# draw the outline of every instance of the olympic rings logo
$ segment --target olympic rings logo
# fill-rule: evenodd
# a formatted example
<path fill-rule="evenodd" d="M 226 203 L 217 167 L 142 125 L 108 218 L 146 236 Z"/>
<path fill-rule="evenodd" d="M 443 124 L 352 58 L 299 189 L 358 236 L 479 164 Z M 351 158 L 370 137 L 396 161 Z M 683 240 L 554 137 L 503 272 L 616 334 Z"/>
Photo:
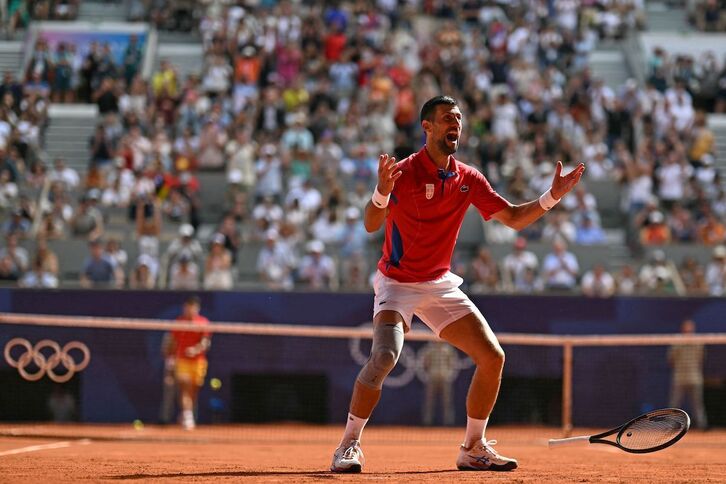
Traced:
<path fill-rule="evenodd" d="M 21 377 L 29 381 L 39 381 L 46 373 L 53 382 L 62 383 L 69 381 L 76 373 L 84 370 L 90 362 L 90 351 L 86 345 L 78 341 L 71 341 L 62 347 L 55 341 L 48 339 L 41 340 L 33 346 L 29 341 L 23 338 L 13 338 L 5 345 L 4 352 L 5 361 L 12 367 L 17 369 Z M 15 359 L 11 353 L 15 347 L 24 348 L 24 352 Z M 74 350 L 80 351 L 82 355 L 81 361 L 77 363 L 70 352 Z M 27 370 L 31 363 L 38 368 L 34 373 Z M 56 372 L 59 365 L 65 368 L 66 372 L 60 374 Z M 44 355 L 42 350 L 49 348 L 53 352 L 48 356 Z"/>
<path fill-rule="evenodd" d="M 404 346 L 401 352 L 396 368 L 402 367 L 403 371 L 397 374 L 395 368 L 392 373 L 388 375 L 384 381 L 385 386 L 397 388 L 407 385 L 413 381 L 416 377 L 425 384 L 428 380 L 428 374 L 426 370 L 425 360 L 426 356 L 424 347 L 417 351 L 409 346 Z M 468 369 L 474 365 L 469 357 L 460 358 L 457 351 L 454 362 L 454 364 L 449 370 L 447 381 L 455 381 L 460 371 Z M 357 364 L 361 366 L 365 365 L 369 356 L 362 351 L 360 338 L 353 338 L 349 340 L 349 348 L 351 357 Z M 372 322 L 360 324 L 360 328 L 367 327 L 372 327 Z"/>

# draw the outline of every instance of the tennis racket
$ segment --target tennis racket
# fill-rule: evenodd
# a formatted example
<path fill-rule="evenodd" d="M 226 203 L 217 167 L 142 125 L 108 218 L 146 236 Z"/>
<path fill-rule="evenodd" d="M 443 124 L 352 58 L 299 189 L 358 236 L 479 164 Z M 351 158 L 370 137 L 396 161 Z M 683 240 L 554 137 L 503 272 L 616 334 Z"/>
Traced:
<path fill-rule="evenodd" d="M 608 444 L 630 453 L 646 453 L 658 451 L 668 447 L 680 440 L 686 433 L 690 426 L 690 418 L 685 411 L 674 408 L 667 408 L 652 411 L 635 418 L 620 427 L 592 436 L 582 436 L 549 440 L 549 447 L 554 448 L 562 446 L 594 444 Z M 617 434 L 614 441 L 604 438 Z"/>

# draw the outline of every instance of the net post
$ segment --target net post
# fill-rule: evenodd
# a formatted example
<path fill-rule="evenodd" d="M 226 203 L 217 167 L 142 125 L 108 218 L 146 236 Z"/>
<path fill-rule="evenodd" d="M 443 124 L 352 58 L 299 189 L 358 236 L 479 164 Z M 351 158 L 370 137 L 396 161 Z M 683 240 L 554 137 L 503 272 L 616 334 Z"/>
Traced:
<path fill-rule="evenodd" d="M 573 346 L 571 342 L 567 340 L 563 343 L 563 372 L 562 395 L 562 432 L 564 437 L 570 437 L 572 430 L 572 372 Z"/>

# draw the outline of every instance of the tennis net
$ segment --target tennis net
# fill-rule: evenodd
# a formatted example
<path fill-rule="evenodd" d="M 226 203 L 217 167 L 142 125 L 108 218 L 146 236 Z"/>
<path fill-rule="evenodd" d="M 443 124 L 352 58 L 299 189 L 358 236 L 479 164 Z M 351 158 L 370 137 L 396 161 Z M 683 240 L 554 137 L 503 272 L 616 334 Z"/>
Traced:
<path fill-rule="evenodd" d="M 5 352 L 0 367 L 0 421 L 0 433 L 74 432 L 127 437 L 156 435 L 176 438 L 177 405 L 170 366 L 161 351 L 164 334 L 171 330 L 200 331 L 200 327 L 174 321 L 0 313 L 0 347 Z M 712 425 L 726 425 L 726 412 L 721 403 L 726 399 L 726 334 L 557 336 L 556 335 L 498 334 L 507 356 L 501 393 L 491 420 L 492 426 L 527 425 L 551 435 L 560 427 L 566 436 L 572 427 L 611 427 L 647 410 L 670 405 L 675 397 L 702 426 L 697 389 L 684 384 L 700 378 L 706 414 Z M 287 438 L 304 430 L 305 438 L 336 439 L 346 415 L 353 382 L 370 349 L 371 323 L 357 328 L 245 323 L 214 323 L 202 329 L 213 334 L 208 371 L 196 405 L 199 425 L 194 435 L 209 438 Z M 376 435 L 397 440 L 439 440 L 438 431 L 465 424 L 465 397 L 474 368 L 467 356 L 441 343 L 430 332 L 411 330 L 398 365 L 387 380 L 383 395 L 371 422 L 389 430 Z M 85 425 L 71 427 L 23 426 L 17 422 L 47 422 L 78 421 Z M 161 433 L 149 434 L 149 429 L 163 423 L 172 424 Z M 408 432 L 406 428 L 430 426 L 427 432 Z"/>

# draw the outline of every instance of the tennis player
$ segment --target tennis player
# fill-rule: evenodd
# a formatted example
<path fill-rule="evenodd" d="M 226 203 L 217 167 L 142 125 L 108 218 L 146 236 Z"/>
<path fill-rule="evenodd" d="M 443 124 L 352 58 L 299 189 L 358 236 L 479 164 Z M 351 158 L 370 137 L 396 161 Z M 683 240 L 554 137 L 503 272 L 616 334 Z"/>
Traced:
<path fill-rule="evenodd" d="M 191 430 L 196 427 L 194 412 L 199 390 L 203 385 L 207 370 L 207 361 L 206 354 L 211 344 L 210 334 L 205 332 L 179 331 L 175 330 L 171 332 L 170 346 L 165 353 L 175 355 L 175 378 L 177 387 L 179 391 L 179 402 L 181 410 L 180 421 L 184 429 Z M 176 319 L 181 323 L 200 325 L 209 325 L 208 319 L 200 315 L 200 299 L 196 296 L 191 296 L 185 301 L 182 314 Z"/>
<path fill-rule="evenodd" d="M 331 466 L 332 472 L 360 472 L 365 463 L 360 444 L 362 431 L 380 398 L 383 382 L 397 362 L 414 313 L 441 338 L 467 354 L 476 365 L 466 401 L 467 421 L 466 433 L 456 463 L 459 470 L 514 470 L 518 461 L 501 455 L 492 448 L 495 441 L 487 441 L 485 435 L 486 426 L 498 394 L 505 357 L 502 349 L 487 322 L 478 309 L 459 288 L 463 280 L 450 272 L 450 262 L 458 234 L 468 206 L 472 203 L 486 220 L 494 219 L 517 230 L 523 229 L 541 217 L 578 183 L 585 169 L 582 163 L 562 177 L 562 163 L 558 161 L 551 187 L 538 199 L 519 205 L 513 205 L 496 193 L 481 173 L 454 158 L 462 134 L 463 118 L 456 100 L 447 96 L 438 96 L 427 101 L 421 109 L 420 118 L 426 137 L 425 146 L 418 152 L 399 162 L 385 154 L 379 157 L 378 184 L 365 210 L 364 225 L 369 232 L 377 231 L 385 222 L 385 240 L 374 283 L 374 325 L 371 355 L 355 380 L 346 427 L 339 447 L 335 450 Z"/>

